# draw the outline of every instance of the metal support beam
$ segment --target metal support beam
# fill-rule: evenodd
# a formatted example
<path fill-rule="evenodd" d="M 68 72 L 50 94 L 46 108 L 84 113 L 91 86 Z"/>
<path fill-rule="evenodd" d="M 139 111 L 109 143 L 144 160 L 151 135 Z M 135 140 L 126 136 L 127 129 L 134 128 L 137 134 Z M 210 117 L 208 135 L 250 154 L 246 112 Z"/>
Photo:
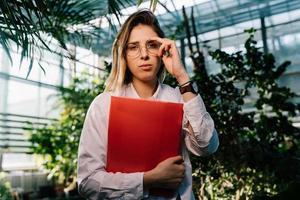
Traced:
<path fill-rule="evenodd" d="M 5 77 L 2 79 L 0 79 L 0 112 L 7 112 L 7 107 L 8 89 L 9 77 Z M 0 71 L 7 73 L 9 73 L 9 69 L 11 65 L 10 61 L 8 57 L 4 51 L 5 50 L 1 51 L 0 51 L 2 58 L 2 63 L 0 63 Z"/>
<path fill-rule="evenodd" d="M 64 76 L 65 70 L 63 64 L 63 56 L 61 55 L 59 56 L 60 62 L 59 66 L 60 72 L 60 81 L 59 85 L 62 87 L 64 87 Z"/>
<path fill-rule="evenodd" d="M 263 49 L 265 54 L 269 53 L 268 52 L 267 36 L 267 33 L 265 23 L 265 17 L 261 17 L 260 19 L 261 23 L 261 30 L 263 45 Z"/>

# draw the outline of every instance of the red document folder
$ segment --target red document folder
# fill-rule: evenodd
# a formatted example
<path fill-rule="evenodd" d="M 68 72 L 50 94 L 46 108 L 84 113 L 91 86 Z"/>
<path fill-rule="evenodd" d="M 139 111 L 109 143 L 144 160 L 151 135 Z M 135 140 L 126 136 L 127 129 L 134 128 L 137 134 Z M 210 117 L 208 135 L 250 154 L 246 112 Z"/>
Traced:
<path fill-rule="evenodd" d="M 110 109 L 108 133 L 108 141 L 107 162 L 106 171 L 111 172 L 122 172 L 126 173 L 137 172 L 144 172 L 155 168 L 158 163 L 170 157 L 179 155 L 180 151 L 180 145 L 181 131 L 183 112 L 183 104 L 177 103 L 147 100 L 135 99 L 124 97 L 116 97 L 112 96 Z M 157 189 L 149 192 L 155 195 L 170 196 L 172 191 Z"/>

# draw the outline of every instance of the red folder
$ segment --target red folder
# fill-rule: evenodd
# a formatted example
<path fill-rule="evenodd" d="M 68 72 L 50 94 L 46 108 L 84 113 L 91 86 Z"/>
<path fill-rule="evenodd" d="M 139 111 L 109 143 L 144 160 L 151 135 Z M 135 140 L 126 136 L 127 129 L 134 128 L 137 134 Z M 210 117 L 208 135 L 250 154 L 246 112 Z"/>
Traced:
<path fill-rule="evenodd" d="M 149 100 L 135 99 L 124 97 L 116 97 L 112 96 L 110 109 L 108 133 L 108 139 L 107 162 L 106 171 L 111 172 L 122 172 L 126 173 L 137 172 L 144 172 L 155 168 L 157 164 L 166 159 L 180 154 L 181 129 L 183 113 L 183 104 L 179 103 L 166 102 Z M 155 189 L 150 190 L 150 194 L 164 196 L 172 196 L 173 191 L 162 189 Z"/>

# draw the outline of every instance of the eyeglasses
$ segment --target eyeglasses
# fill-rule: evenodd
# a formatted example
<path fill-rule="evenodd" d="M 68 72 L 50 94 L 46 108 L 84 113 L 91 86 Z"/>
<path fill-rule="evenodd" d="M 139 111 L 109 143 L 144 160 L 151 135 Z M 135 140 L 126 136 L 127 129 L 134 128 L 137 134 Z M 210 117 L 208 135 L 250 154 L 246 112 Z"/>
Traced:
<path fill-rule="evenodd" d="M 142 47 L 138 44 L 140 43 L 136 42 L 134 43 L 130 43 L 126 45 L 126 53 L 128 57 L 134 58 L 138 57 L 141 53 Z M 159 49 L 161 45 L 162 44 L 157 41 L 153 40 L 147 40 L 145 44 L 146 51 L 151 55 L 156 56 L 158 55 Z"/>

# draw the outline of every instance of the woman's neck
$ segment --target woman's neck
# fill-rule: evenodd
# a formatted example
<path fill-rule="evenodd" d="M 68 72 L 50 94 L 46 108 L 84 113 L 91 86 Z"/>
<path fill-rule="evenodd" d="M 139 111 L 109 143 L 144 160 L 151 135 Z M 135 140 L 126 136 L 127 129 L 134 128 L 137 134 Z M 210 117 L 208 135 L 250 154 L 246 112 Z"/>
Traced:
<path fill-rule="evenodd" d="M 158 80 L 156 79 L 152 81 L 146 82 L 141 81 L 133 78 L 132 83 L 136 91 L 140 98 L 146 99 L 152 97 L 156 90 L 158 85 Z"/>

